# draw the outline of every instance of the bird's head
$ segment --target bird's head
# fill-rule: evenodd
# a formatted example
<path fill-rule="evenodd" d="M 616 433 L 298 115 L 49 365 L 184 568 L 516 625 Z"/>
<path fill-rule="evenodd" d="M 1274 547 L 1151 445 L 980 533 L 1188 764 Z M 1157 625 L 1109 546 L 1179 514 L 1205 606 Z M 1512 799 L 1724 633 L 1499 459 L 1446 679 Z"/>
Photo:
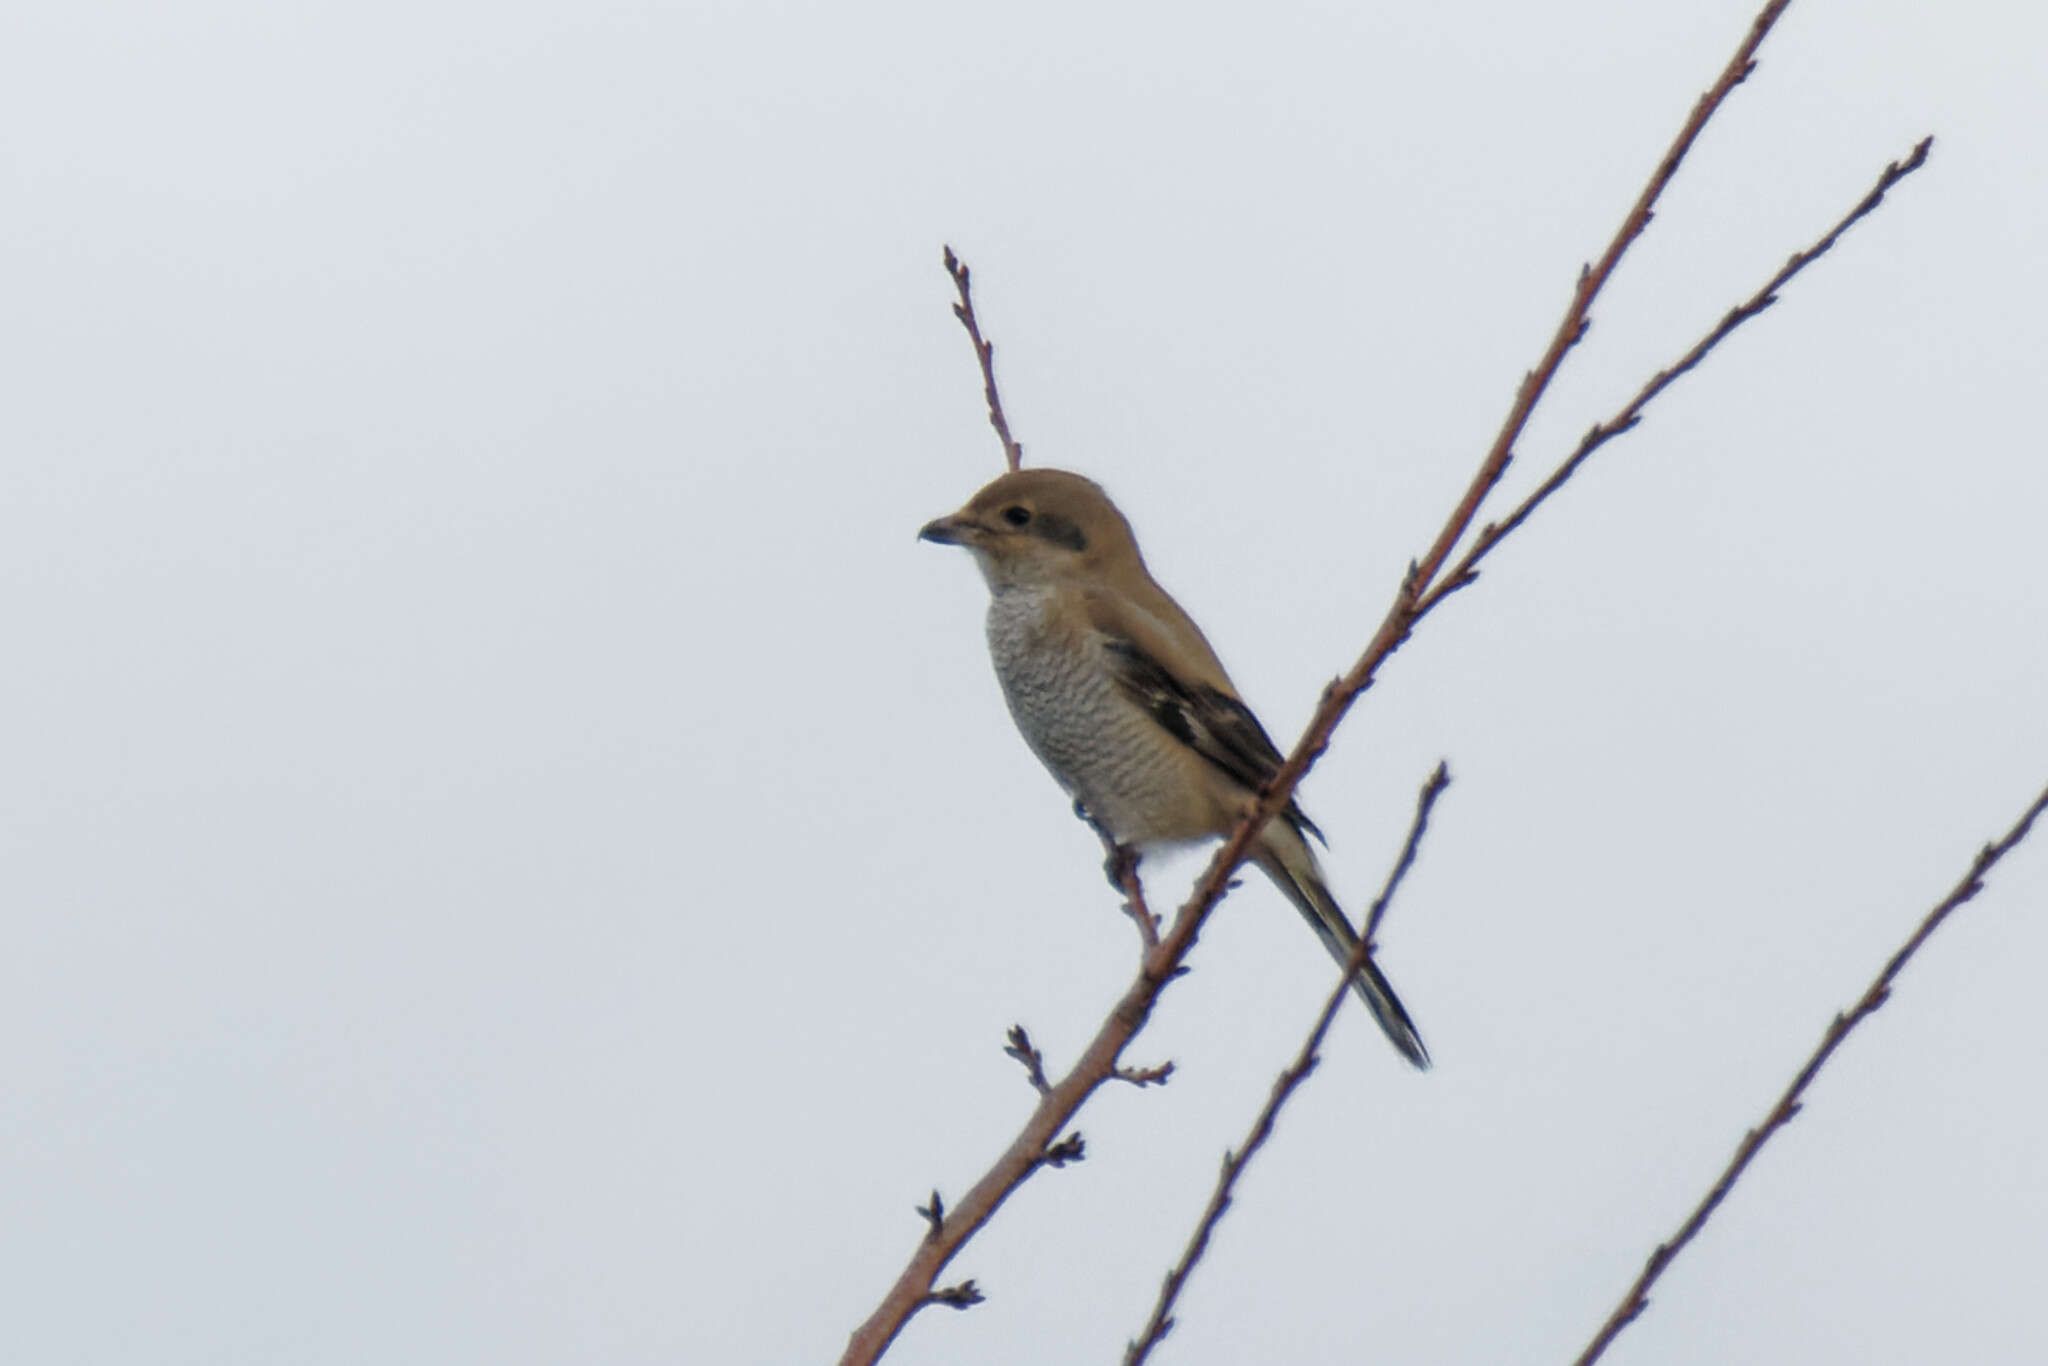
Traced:
<path fill-rule="evenodd" d="M 1083 574 L 1097 575 L 1128 564 L 1143 567 L 1128 523 L 1099 486 L 1081 476 L 1047 467 L 1006 473 L 982 489 L 959 511 L 924 525 L 919 539 L 969 548 L 992 589 L 1040 585 Z"/>

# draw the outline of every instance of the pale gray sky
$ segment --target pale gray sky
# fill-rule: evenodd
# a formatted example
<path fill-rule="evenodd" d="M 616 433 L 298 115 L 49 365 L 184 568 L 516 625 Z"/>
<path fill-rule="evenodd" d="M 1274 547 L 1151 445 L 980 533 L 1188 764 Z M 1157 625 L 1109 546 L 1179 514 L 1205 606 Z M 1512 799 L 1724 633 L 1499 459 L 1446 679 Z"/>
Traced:
<path fill-rule="evenodd" d="M 1415 6 L 18 3 L 0 13 L 0 366 L 0 621 L 0 1360 L 25 1363 L 771 1363 L 832 1360 L 912 1250 L 930 1188 L 956 1196 L 1015 1131 L 1031 1099 L 1001 1037 L 1018 1020 L 1064 1064 L 1134 965 L 1094 844 L 1010 728 L 979 639 L 983 589 L 964 557 L 911 538 L 999 469 L 938 248 L 967 254 L 1027 455 L 1101 479 L 1276 735 L 1291 738 L 1443 518 L 1589 259 L 1751 17 L 1750 3 Z M 1367 899 L 1438 756 L 1457 776 L 1383 949 L 1439 1065 L 1413 1076 L 1353 1010 L 1192 1284 L 1165 1362 L 1568 1361 L 1843 1004 L 2048 775 L 2043 443 L 2048 13 L 2018 3 L 1797 5 L 1674 189 L 1523 448 L 1517 488 L 1933 131 L 1934 163 L 1614 448 L 1398 657 L 1305 787 L 1340 894 Z M 2041 1361 L 2047 1248 L 2047 849 L 2032 847 L 1932 946 L 1609 1358 L 1619 1363 Z M 913 1323 L 893 1363 L 1113 1361 L 1330 977 L 1330 963 L 1266 886 L 1228 901 L 1135 1056 L 1181 1064 L 1164 1091 L 1110 1093 L 1084 1116 L 1088 1161 L 1033 1181 L 957 1266 L 990 1301 Z M 1153 878 L 1164 904 L 1196 864 Z"/>

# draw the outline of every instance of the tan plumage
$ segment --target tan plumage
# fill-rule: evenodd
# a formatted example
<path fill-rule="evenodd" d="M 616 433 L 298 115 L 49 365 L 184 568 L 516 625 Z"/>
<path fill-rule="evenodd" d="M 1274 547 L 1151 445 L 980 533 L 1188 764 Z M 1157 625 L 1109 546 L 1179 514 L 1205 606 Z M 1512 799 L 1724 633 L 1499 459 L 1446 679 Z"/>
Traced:
<path fill-rule="evenodd" d="M 981 490 L 958 512 L 925 525 L 921 538 L 970 549 L 992 592 L 987 624 L 991 653 L 1012 714 L 1028 744 L 1093 821 L 1118 843 L 1136 850 L 1224 835 L 1241 819 L 1283 758 L 1240 697 L 1202 632 L 1148 572 L 1126 519 L 1098 486 L 1081 476 L 1047 468 L 1005 474 Z M 1251 857 L 1298 909 L 1335 959 L 1347 962 L 1358 935 L 1329 891 L 1307 836 L 1320 833 L 1292 801 L 1263 830 Z M 1376 964 L 1368 958 L 1353 983 L 1396 1048 L 1419 1068 L 1430 1061 L 1414 1025 Z"/>

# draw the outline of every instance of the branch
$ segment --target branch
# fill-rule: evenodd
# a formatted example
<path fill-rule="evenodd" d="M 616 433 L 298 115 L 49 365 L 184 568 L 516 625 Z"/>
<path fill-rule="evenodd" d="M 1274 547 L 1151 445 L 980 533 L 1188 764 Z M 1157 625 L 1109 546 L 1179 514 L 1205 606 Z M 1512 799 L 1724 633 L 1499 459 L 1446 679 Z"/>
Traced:
<path fill-rule="evenodd" d="M 1124 894 L 1123 911 L 1135 924 L 1141 939 L 1141 952 L 1157 948 L 1159 921 L 1146 904 L 1142 883 L 1138 873 L 1139 857 L 1134 849 L 1118 844 L 1108 829 L 1094 818 L 1080 802 L 1076 801 L 1073 808 L 1076 815 L 1095 831 L 1105 850 L 1104 872 L 1110 884 Z"/>
<path fill-rule="evenodd" d="M 1007 467 L 1012 473 L 1022 468 L 1023 448 L 1012 436 L 1000 399 L 993 368 L 993 343 L 984 339 L 979 327 L 971 296 L 971 271 L 947 245 L 943 248 L 945 268 L 955 284 L 960 299 L 953 311 L 968 333 L 975 349 L 983 378 L 989 421 L 1002 443 Z"/>
<path fill-rule="evenodd" d="M 1597 263 L 1582 268 L 1571 302 L 1537 368 L 1526 374 L 1501 429 L 1453 515 L 1418 567 L 1416 578 L 1423 587 L 1430 585 L 1488 494 L 1504 474 L 1512 458 L 1512 448 L 1566 355 L 1584 336 L 1591 324 L 1590 307 L 1632 243 L 1650 225 L 1655 204 L 1710 119 L 1733 90 L 1755 70 L 1755 55 L 1791 0 L 1769 0 L 1753 21 L 1750 30 L 1713 85 L 1700 98 Z"/>
<path fill-rule="evenodd" d="M 985 1298 L 973 1280 L 970 1279 L 955 1286 L 933 1291 L 925 1297 L 924 1304 L 944 1305 L 961 1311 L 983 1302 Z"/>
<path fill-rule="evenodd" d="M 1809 248 L 1790 257 L 1784 266 L 1755 294 L 1729 311 L 1718 324 L 1673 364 L 1652 376 L 1618 413 L 1588 430 L 1574 452 L 1502 522 L 1487 524 L 1464 555 L 1423 600 L 1417 616 L 1426 614 L 1445 598 L 1473 582 L 1477 565 L 1502 539 L 1517 528 L 1602 445 L 1637 426 L 1647 405 L 1679 378 L 1692 370 L 1740 325 L 1776 304 L 1778 292 L 1807 266 L 1828 252 L 1848 229 L 1879 206 L 1889 190 L 1925 164 L 1934 138 L 1922 138 L 1904 160 L 1888 163 L 1870 192 Z"/>
<path fill-rule="evenodd" d="M 1175 1069 L 1175 1064 L 1170 1061 L 1150 1067 L 1131 1067 L 1119 1066 L 1113 1074 L 1115 1078 L 1141 1088 L 1151 1085 L 1164 1085 L 1169 1081 Z"/>
<path fill-rule="evenodd" d="M 1881 969 L 1866 991 L 1846 1014 L 1836 1014 L 1813 1052 L 1761 1124 L 1747 1133 L 1728 1165 L 1671 1240 L 1658 1246 L 1648 1259 L 1643 1271 L 1576 1362 L 1576 1366 L 1591 1366 L 1630 1323 L 1647 1310 L 1649 1289 L 1702 1228 L 1770 1138 L 1800 1113 L 1803 1093 L 1851 1032 L 1888 1001 L 1893 983 L 1923 945 L 1954 911 L 1977 896 L 1990 870 L 2027 837 L 2035 820 L 2048 810 L 2048 789 L 2044 789 L 2004 837 L 1980 850 L 1969 870 Z"/>
<path fill-rule="evenodd" d="M 1790 1 L 1769 0 L 1714 85 L 1702 95 L 1599 261 L 1583 270 L 1567 312 L 1537 368 L 1525 376 L 1501 430 L 1476 475 L 1423 559 L 1411 564 L 1392 605 L 1357 663 L 1325 691 L 1324 700 L 1260 801 L 1220 849 L 1155 954 L 1177 963 L 1191 945 L 1230 875 L 1265 823 L 1282 808 L 1358 697 L 1371 686 L 1381 665 L 1403 644 L 1423 615 L 1457 587 L 1471 580 L 1437 579 L 1449 554 L 1475 519 L 1479 505 L 1505 472 L 1513 445 L 1562 361 L 1590 325 L 1589 307 L 1631 244 L 1650 223 L 1653 206 L 1704 127 L 1735 87 L 1753 71 L 1755 53 Z"/>
<path fill-rule="evenodd" d="M 1404 847 L 1381 892 L 1370 907 L 1360 936 L 1369 953 L 1380 924 L 1395 892 L 1414 863 L 1434 805 L 1451 781 L 1446 762 L 1441 761 L 1418 795 L 1417 808 Z"/>
<path fill-rule="evenodd" d="M 1028 1079 L 1034 1090 L 1043 1095 L 1051 1089 L 1043 1069 L 1043 1054 L 1031 1041 L 1022 1024 L 1012 1026 L 1007 1035 L 1008 1042 L 1004 1051 L 1025 1067 Z"/>
<path fill-rule="evenodd" d="M 1598 264 L 1583 270 L 1563 322 L 1538 367 L 1525 377 L 1495 444 L 1423 559 L 1411 565 L 1381 622 L 1352 669 L 1329 686 L 1303 734 L 1257 802 L 1224 841 L 1172 923 L 1144 955 L 1137 977 L 1120 997 L 1079 1059 L 1041 1099 L 1017 1136 L 967 1193 L 936 1235 L 921 1243 L 879 1306 L 851 1337 L 840 1366 L 867 1366 L 880 1358 L 910 1318 L 926 1304 L 937 1277 L 1008 1196 L 1045 1163 L 1045 1152 L 1068 1121 L 1102 1084 L 1119 1076 L 1120 1054 L 1147 1021 L 1164 987 L 1184 970 L 1182 964 L 1260 830 L 1283 807 L 1355 702 L 1441 593 L 1434 591 L 1438 574 L 1508 464 L 1510 450 L 1561 362 L 1589 326 L 1588 309 L 1626 250 L 1650 221 L 1652 207 L 1709 119 L 1754 66 L 1754 54 L 1790 0 L 1770 0 L 1714 86 L 1702 96 Z M 1022 459 L 994 400 L 991 354 L 966 304 L 966 271 L 948 251 L 948 267 L 964 297 L 958 312 L 981 354 L 992 419 L 1014 459 Z"/>
<path fill-rule="evenodd" d="M 1215 1189 L 1179 1262 L 1168 1272 L 1144 1333 L 1127 1347 L 1124 1366 L 1140 1366 L 1175 1324 L 1171 1311 L 1192 1270 L 1205 1253 L 1215 1227 L 1232 1202 L 1234 1186 L 1248 1164 L 1270 1137 L 1280 1110 L 1317 1065 L 1323 1039 L 1350 990 L 1352 979 L 1370 955 L 1371 937 L 1369 930 L 1359 941 L 1295 1060 L 1281 1073 L 1240 1150 L 1225 1154 Z M 1433 806 L 1450 782 L 1447 766 L 1441 761 L 1419 793 L 1417 807 L 1404 847 L 1373 907 L 1372 925 L 1377 923 L 1414 861 Z"/>

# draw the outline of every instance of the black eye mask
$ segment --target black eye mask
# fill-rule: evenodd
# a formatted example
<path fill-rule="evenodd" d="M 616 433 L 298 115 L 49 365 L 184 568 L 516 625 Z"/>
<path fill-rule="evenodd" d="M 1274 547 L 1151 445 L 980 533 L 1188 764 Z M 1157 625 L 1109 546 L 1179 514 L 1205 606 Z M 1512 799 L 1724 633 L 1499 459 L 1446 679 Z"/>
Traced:
<path fill-rule="evenodd" d="M 1060 545 L 1077 552 L 1085 552 L 1088 543 L 1083 532 L 1075 522 L 1057 513 L 1045 512 L 1038 515 L 1033 522 L 1030 533 L 1055 544 Z"/>

